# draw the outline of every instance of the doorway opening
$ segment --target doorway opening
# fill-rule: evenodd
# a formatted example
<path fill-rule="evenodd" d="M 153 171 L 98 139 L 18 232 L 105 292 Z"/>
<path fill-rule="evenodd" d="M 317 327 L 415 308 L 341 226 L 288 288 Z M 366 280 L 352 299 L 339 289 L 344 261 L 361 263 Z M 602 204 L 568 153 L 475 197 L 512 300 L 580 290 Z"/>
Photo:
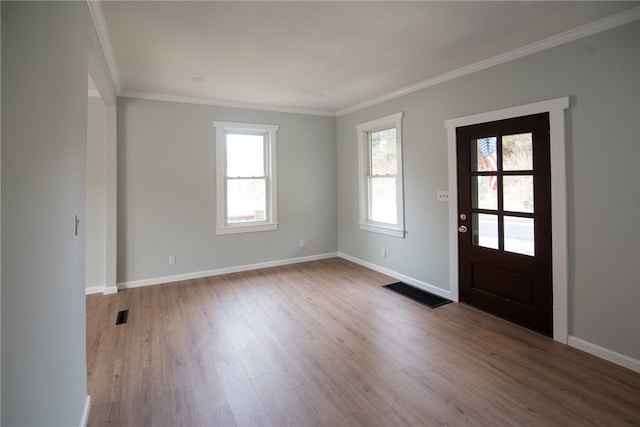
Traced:
<path fill-rule="evenodd" d="M 89 54 L 88 75 L 87 132 L 86 219 L 85 223 L 86 237 L 85 248 L 86 270 L 85 274 L 86 286 L 86 293 L 101 293 L 108 294 L 117 292 L 116 277 L 116 248 L 117 242 L 116 215 L 117 179 L 116 96 L 109 82 L 102 65 L 97 56 L 92 45 Z"/>

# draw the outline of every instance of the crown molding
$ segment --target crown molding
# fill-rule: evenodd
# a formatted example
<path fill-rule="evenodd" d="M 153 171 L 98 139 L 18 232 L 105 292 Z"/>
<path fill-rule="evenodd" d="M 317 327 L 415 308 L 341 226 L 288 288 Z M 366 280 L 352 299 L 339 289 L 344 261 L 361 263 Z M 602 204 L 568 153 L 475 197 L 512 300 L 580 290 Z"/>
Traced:
<path fill-rule="evenodd" d="M 335 117 L 335 113 L 332 111 L 284 107 L 260 104 L 249 103 L 229 101 L 205 98 L 149 93 L 126 91 L 126 90 L 119 94 L 120 97 L 134 98 L 148 100 L 162 101 L 213 106 L 235 108 L 249 109 L 298 114 Z"/>
<path fill-rule="evenodd" d="M 423 81 L 388 93 L 349 107 L 334 111 L 287 107 L 213 99 L 162 94 L 122 91 L 111 45 L 101 6 L 99 0 L 86 0 L 95 26 L 116 91 L 118 96 L 142 99 L 248 109 L 310 115 L 335 117 L 344 115 L 452 80 L 533 54 L 636 21 L 640 19 L 640 6 L 626 11 L 573 29 L 525 46 L 434 77 Z"/>
<path fill-rule="evenodd" d="M 440 75 L 435 77 L 371 99 L 347 108 L 336 111 L 335 115 L 340 116 L 372 106 L 405 95 L 486 69 L 548 49 L 630 23 L 640 19 L 640 6 L 627 11 L 590 23 L 525 46 L 455 70 Z"/>
<path fill-rule="evenodd" d="M 121 89 L 118 72 L 110 40 L 101 5 L 99 0 L 86 0 L 98 37 L 111 77 L 117 95 L 120 94 Z"/>

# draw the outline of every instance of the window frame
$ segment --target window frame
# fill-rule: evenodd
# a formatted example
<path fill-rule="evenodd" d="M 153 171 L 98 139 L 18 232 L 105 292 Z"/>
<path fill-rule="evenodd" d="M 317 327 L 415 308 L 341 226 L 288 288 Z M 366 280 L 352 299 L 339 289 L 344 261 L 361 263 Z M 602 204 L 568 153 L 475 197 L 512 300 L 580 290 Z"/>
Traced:
<path fill-rule="evenodd" d="M 380 233 L 404 239 L 406 233 L 404 221 L 404 206 L 402 144 L 402 123 L 403 113 L 399 112 L 384 117 L 356 125 L 358 141 L 359 200 L 359 229 L 367 231 Z M 369 218 L 371 202 L 369 183 L 370 182 L 371 154 L 370 134 L 374 132 L 396 128 L 396 160 L 397 164 L 396 175 L 396 213 L 397 223 L 393 224 L 374 221 Z"/>
<path fill-rule="evenodd" d="M 232 122 L 212 121 L 215 129 L 216 155 L 216 235 L 278 230 L 277 215 L 276 142 L 276 134 L 279 128 L 277 125 Z M 227 223 L 227 180 L 226 137 L 228 133 L 235 134 L 264 134 L 264 140 L 265 168 L 264 177 L 258 177 L 265 180 L 266 201 L 265 214 L 265 220 L 234 223 Z"/>

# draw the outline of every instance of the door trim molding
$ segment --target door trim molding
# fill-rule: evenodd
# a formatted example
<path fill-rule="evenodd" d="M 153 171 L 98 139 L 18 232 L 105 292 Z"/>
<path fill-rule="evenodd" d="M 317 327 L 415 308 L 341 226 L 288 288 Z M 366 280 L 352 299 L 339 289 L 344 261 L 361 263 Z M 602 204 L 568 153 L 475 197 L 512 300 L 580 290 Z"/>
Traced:
<path fill-rule="evenodd" d="M 449 207 L 449 270 L 451 299 L 459 301 L 458 254 L 457 217 L 458 212 L 457 195 L 457 166 L 456 143 L 456 128 L 476 124 L 542 113 L 549 113 L 550 135 L 550 152 L 552 192 L 551 196 L 552 210 L 552 253 L 553 297 L 553 340 L 568 344 L 568 308 L 567 223 L 565 140 L 565 127 L 564 110 L 569 108 L 570 98 L 567 96 L 550 100 L 457 118 L 444 121 L 447 132 L 448 157 Z"/>

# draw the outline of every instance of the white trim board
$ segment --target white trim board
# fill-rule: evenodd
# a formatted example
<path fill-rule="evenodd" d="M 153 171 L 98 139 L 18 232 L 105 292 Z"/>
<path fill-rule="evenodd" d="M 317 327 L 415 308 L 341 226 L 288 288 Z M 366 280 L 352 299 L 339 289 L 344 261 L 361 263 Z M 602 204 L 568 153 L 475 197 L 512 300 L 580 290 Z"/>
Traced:
<path fill-rule="evenodd" d="M 280 266 L 299 263 L 337 257 L 337 252 L 328 253 L 301 257 L 244 265 L 187 273 L 175 275 L 145 279 L 123 282 L 117 284 L 118 289 L 128 289 L 146 286 L 155 285 L 220 275 L 247 271 Z"/>
<path fill-rule="evenodd" d="M 453 301 L 459 301 L 458 264 L 458 237 L 457 226 L 458 222 L 457 185 L 456 128 L 469 125 L 541 113 L 548 113 L 550 124 L 550 151 L 552 192 L 551 196 L 552 214 L 552 255 L 553 293 L 553 339 L 566 344 L 568 337 L 568 293 L 567 202 L 566 179 L 565 144 L 564 110 L 569 108 L 569 97 L 553 99 L 444 121 L 447 131 L 448 157 L 449 205 L 449 246 L 450 288 Z"/>
<path fill-rule="evenodd" d="M 115 294 L 118 292 L 118 288 L 117 285 L 114 284 L 113 286 L 105 286 L 103 289 L 103 293 L 104 295 Z"/>
<path fill-rule="evenodd" d="M 118 290 L 117 286 L 109 286 L 102 285 L 98 286 L 93 286 L 87 287 L 85 291 L 85 295 L 88 295 L 97 294 L 101 293 L 105 295 L 114 294 L 118 292 Z"/>
<path fill-rule="evenodd" d="M 344 253 L 338 252 L 321 254 L 295 258 L 252 264 L 201 271 L 176 275 L 137 280 L 118 283 L 117 289 L 130 289 L 138 287 L 157 285 L 174 282 L 247 271 L 293 264 L 330 258 L 339 257 L 355 263 L 388 276 L 445 298 L 451 299 L 450 292 L 435 286 L 403 274 L 360 259 Z M 87 288 L 87 295 L 90 289 L 97 293 L 103 292 L 105 294 L 111 293 L 104 287 L 92 287 L 94 288 Z"/>
<path fill-rule="evenodd" d="M 340 252 L 338 254 L 339 257 L 388 276 L 431 293 L 435 294 L 444 298 L 451 299 L 451 295 L 450 292 L 430 284 L 403 274 L 369 262 L 360 259 L 344 253 Z"/>
<path fill-rule="evenodd" d="M 117 94 L 119 94 L 121 89 L 118 72 L 108 31 L 100 1 L 92 0 L 86 0 L 98 37 L 111 77 L 113 83 L 115 87 Z"/>
<path fill-rule="evenodd" d="M 91 399 L 89 395 L 87 395 L 85 399 L 85 401 L 83 409 L 79 426 L 82 427 L 86 427 L 88 423 L 89 416 L 91 404 Z"/>
<path fill-rule="evenodd" d="M 636 372 L 640 374 L 640 360 L 621 354 L 581 339 L 573 336 L 568 336 L 568 345 L 597 357 L 608 361 Z"/>
<path fill-rule="evenodd" d="M 102 293 L 104 292 L 105 286 L 89 286 L 91 287 L 86 287 L 85 294 L 88 295 Z"/>
<path fill-rule="evenodd" d="M 172 95 L 153 93 L 129 91 L 125 90 L 118 94 L 121 97 L 133 98 L 138 99 L 171 102 L 233 108 L 250 109 L 255 110 L 318 116 L 336 117 L 335 113 L 331 111 L 315 109 L 291 108 L 291 107 L 249 103 L 247 102 L 223 100 L 218 99 L 189 96 Z"/>

